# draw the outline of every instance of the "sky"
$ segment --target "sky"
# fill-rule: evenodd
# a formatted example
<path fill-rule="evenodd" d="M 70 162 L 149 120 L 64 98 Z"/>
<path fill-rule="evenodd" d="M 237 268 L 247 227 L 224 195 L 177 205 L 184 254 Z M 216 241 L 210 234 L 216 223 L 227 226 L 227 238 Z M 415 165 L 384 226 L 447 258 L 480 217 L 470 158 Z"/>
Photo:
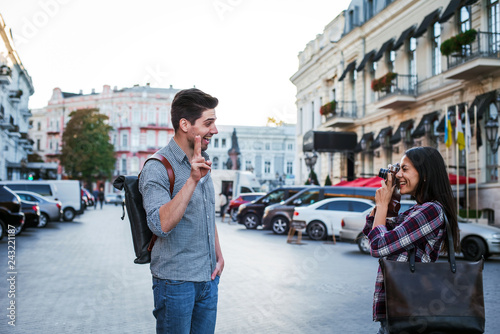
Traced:
<path fill-rule="evenodd" d="M 35 92 L 31 97 L 29 107 L 33 109 L 46 106 L 55 86 L 66 92 L 89 94 L 93 90 L 101 93 L 103 85 L 120 88 L 131 87 L 136 84 L 167 88 L 171 85 L 179 89 L 196 87 L 218 98 L 217 123 L 223 125 L 241 125 L 264 126 L 269 116 L 288 123 L 296 123 L 295 88 L 289 79 L 298 69 L 298 53 L 303 50 L 308 42 L 323 32 L 326 25 L 349 6 L 349 0 L 168 0 L 24 0 L 20 1 L 0 0 L 0 13 L 13 33 L 15 45 L 21 60 L 33 80 Z"/>

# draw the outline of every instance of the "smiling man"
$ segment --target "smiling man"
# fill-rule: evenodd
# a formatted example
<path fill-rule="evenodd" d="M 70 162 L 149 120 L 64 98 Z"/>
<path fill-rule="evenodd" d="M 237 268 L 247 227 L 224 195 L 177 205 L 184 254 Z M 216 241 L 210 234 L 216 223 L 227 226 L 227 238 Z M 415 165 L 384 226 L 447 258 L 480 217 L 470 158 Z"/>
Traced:
<path fill-rule="evenodd" d="M 219 103 L 217 99 L 195 88 L 179 91 L 174 98 L 171 109 L 171 118 L 175 133 L 168 145 L 157 151 L 171 163 L 175 176 L 175 182 L 172 197 L 169 190 L 170 184 L 167 172 L 160 161 L 151 160 L 143 168 L 139 183 L 149 227 L 158 238 L 153 247 L 151 257 L 151 271 L 153 279 L 154 308 L 153 313 L 157 321 L 157 333 L 214 333 L 216 319 L 218 295 L 218 284 L 224 265 L 215 222 L 215 194 L 210 172 L 212 163 L 205 151 L 213 135 L 217 134 L 215 106 Z"/>

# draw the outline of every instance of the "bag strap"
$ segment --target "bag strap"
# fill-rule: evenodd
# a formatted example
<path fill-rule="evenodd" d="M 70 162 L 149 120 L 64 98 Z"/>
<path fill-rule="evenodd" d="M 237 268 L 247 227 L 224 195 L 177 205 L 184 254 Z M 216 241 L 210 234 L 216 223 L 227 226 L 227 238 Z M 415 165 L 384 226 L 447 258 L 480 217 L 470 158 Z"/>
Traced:
<path fill-rule="evenodd" d="M 456 273 L 456 266 L 455 251 L 452 234 L 450 225 L 447 216 L 446 212 L 443 211 L 448 241 L 448 261 L 450 264 L 450 269 L 452 273 Z M 415 247 L 409 251 L 410 269 L 411 273 L 415 272 L 415 260 L 416 252 Z"/>
<path fill-rule="evenodd" d="M 169 161 L 162 155 L 157 152 L 156 153 L 145 161 L 144 166 L 149 160 L 153 160 L 152 159 L 161 161 L 167 171 L 168 177 L 169 177 L 170 189 L 170 193 L 171 197 L 173 197 L 173 193 L 175 180 L 175 174 L 171 165 Z M 142 171 L 140 172 L 138 176 L 140 178 Z"/>

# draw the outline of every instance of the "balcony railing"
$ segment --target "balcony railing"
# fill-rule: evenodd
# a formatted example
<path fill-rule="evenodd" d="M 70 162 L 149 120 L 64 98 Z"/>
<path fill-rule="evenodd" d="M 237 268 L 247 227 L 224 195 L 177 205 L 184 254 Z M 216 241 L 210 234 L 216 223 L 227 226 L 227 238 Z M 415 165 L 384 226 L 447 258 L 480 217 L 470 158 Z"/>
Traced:
<path fill-rule="evenodd" d="M 481 57 L 484 58 L 500 58 L 500 33 L 496 33 L 484 32 L 478 31 L 475 41 L 470 44 L 462 46 L 462 52 L 454 54 L 447 56 L 448 69 L 458 66 L 475 58 Z"/>
<path fill-rule="evenodd" d="M 325 124 L 328 126 L 339 126 L 343 125 L 352 124 L 357 117 L 357 108 L 356 101 L 337 101 L 335 111 L 326 115 L 325 120 Z"/>
<path fill-rule="evenodd" d="M 377 108 L 401 108 L 407 106 L 407 105 L 416 101 L 418 81 L 416 75 L 408 75 L 396 74 L 390 85 L 384 90 L 377 92 L 376 99 L 377 97 Z"/>

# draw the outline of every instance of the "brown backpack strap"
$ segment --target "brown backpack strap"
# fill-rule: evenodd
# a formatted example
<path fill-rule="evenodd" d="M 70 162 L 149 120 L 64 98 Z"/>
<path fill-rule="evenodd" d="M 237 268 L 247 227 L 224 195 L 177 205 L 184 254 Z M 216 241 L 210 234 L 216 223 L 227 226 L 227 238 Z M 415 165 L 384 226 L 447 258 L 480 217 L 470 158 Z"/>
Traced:
<path fill-rule="evenodd" d="M 162 155 L 157 152 L 156 153 L 145 161 L 144 166 L 149 160 L 153 159 L 161 161 L 165 168 L 167 172 L 169 178 L 170 188 L 170 193 L 171 197 L 173 197 L 173 193 L 175 180 L 175 174 L 171 165 L 169 161 Z M 140 177 L 140 172 L 138 177 Z"/>

